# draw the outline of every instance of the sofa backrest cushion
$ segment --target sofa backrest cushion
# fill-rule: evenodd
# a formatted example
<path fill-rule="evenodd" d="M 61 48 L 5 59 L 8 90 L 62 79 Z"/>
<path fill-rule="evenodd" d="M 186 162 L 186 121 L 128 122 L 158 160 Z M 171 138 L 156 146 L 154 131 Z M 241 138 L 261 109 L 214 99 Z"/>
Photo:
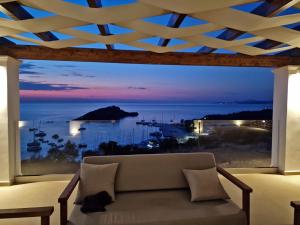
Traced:
<path fill-rule="evenodd" d="M 188 185 L 183 174 L 182 169 L 191 169 L 195 170 L 200 169 L 208 169 L 216 166 L 214 155 L 211 153 L 172 153 L 168 154 L 156 154 L 134 155 L 103 156 L 85 157 L 83 163 L 96 164 L 100 164 L 119 163 L 118 171 L 116 176 L 115 191 L 127 191 L 152 190 L 186 188 Z M 102 182 L 100 180 L 94 182 Z"/>

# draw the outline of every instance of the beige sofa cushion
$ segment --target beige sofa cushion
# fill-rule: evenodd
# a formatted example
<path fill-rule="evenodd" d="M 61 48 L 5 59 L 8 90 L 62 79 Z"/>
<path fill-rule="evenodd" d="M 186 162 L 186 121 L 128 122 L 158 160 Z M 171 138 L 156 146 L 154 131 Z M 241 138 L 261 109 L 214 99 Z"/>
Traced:
<path fill-rule="evenodd" d="M 190 170 L 184 169 L 183 172 L 189 184 L 190 189 L 191 193 L 191 201 L 215 200 L 220 199 L 228 199 L 229 197 L 227 193 L 225 191 L 218 177 L 218 173 L 215 167 L 213 168 L 202 170 Z"/>
<path fill-rule="evenodd" d="M 115 200 L 115 190 L 114 192 L 115 177 L 118 166 L 118 163 L 115 163 L 103 165 L 97 165 L 81 163 L 80 174 L 80 179 L 79 186 L 77 194 L 77 197 L 75 201 L 77 204 L 82 202 L 86 196 L 91 195 L 97 194 L 98 192 L 105 191 L 112 197 L 112 200 Z"/>
<path fill-rule="evenodd" d="M 221 200 L 198 202 L 189 202 L 189 190 L 166 190 L 162 191 L 149 191 L 129 192 L 117 193 L 116 198 L 117 200 L 110 205 L 106 206 L 107 211 L 105 212 L 86 214 L 81 213 L 80 206 L 75 206 L 71 214 L 70 221 L 75 225 L 246 225 L 246 217 L 244 212 L 234 203 L 230 200 Z"/>
<path fill-rule="evenodd" d="M 119 166 L 116 179 L 116 191 L 154 190 L 184 188 L 189 187 L 182 173 L 182 169 L 208 169 L 216 166 L 214 157 L 212 153 L 171 153 L 169 154 L 133 155 L 113 156 L 102 156 L 88 157 L 84 159 L 84 163 L 99 164 L 105 164 L 117 162 Z"/>

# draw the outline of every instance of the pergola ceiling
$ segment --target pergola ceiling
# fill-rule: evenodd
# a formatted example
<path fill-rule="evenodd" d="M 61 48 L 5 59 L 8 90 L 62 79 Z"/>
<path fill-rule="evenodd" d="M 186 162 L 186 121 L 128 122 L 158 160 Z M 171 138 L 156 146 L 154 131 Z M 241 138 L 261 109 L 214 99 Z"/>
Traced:
<path fill-rule="evenodd" d="M 106 7 L 102 5 L 100 0 L 87 0 L 86 6 L 61 0 L 0 0 L 2 14 L 6 14 L 8 18 L 0 18 L 0 44 L 5 45 L 12 44 L 12 40 L 18 40 L 30 44 L 38 45 L 56 49 L 99 43 L 105 44 L 107 49 L 115 49 L 115 44 L 123 44 L 143 50 L 157 53 L 180 52 L 191 48 L 198 47 L 197 53 L 210 53 L 218 49 L 222 49 L 251 56 L 274 54 L 293 51 L 297 53 L 300 46 L 300 28 L 299 24 L 300 20 L 300 0 L 269 0 L 263 1 L 243 0 L 140 0 L 132 3 Z M 165 24 L 150 22 L 146 19 L 171 14 L 169 22 Z M 48 16 L 34 18 L 26 9 L 28 7 L 49 13 Z M 112 24 L 131 31 L 129 32 L 112 34 L 108 28 Z M 186 18 L 192 18 L 200 23 L 194 25 L 179 27 Z M 98 29 L 98 33 L 83 30 L 78 28 L 94 24 Z M 251 11 L 242 10 L 243 7 L 256 2 L 257 6 Z M 295 10 L 292 14 L 277 15 L 286 9 Z M 145 40 L 155 37 L 161 39 L 156 43 L 150 43 Z M 61 39 L 55 34 L 64 34 L 67 38 Z M 178 44 L 168 45 L 173 40 L 178 40 Z M 30 36 L 28 33 L 35 34 Z"/>

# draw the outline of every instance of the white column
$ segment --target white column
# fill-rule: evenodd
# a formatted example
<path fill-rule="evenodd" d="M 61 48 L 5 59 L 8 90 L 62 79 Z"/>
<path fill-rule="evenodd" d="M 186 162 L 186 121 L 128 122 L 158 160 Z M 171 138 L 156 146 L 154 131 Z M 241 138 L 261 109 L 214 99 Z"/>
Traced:
<path fill-rule="evenodd" d="M 272 162 L 273 166 L 277 166 L 282 173 L 296 173 L 300 172 L 300 66 L 285 66 L 274 70 L 275 77 L 274 84 L 273 113 L 273 121 Z"/>
<path fill-rule="evenodd" d="M 16 143 L 18 142 L 18 135 L 19 107 L 19 61 L 10 57 L 6 56 L 0 56 L 0 185 L 6 184 L 10 184 L 13 182 L 16 172 L 17 167 L 16 162 L 16 154 L 18 147 Z"/>

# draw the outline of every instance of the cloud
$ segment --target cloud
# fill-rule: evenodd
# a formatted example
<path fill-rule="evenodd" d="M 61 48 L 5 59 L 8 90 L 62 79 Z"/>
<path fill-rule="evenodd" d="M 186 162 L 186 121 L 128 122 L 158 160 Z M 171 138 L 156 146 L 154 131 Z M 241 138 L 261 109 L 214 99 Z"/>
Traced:
<path fill-rule="evenodd" d="M 44 68 L 44 67 L 37 65 L 33 63 L 22 63 L 20 66 L 20 74 L 38 75 L 42 73 L 35 70 L 40 69 Z"/>
<path fill-rule="evenodd" d="M 20 74 L 25 74 L 34 75 L 38 75 L 42 73 L 40 73 L 35 71 L 29 70 L 20 70 Z"/>
<path fill-rule="evenodd" d="M 92 75 L 88 75 L 74 71 L 70 71 L 70 72 L 62 74 L 61 75 L 61 76 L 70 77 L 70 76 L 75 77 L 80 77 L 93 78 L 97 76 Z"/>
<path fill-rule="evenodd" d="M 75 68 L 78 66 L 74 65 L 56 65 L 56 67 L 65 68 Z"/>
<path fill-rule="evenodd" d="M 26 77 L 35 78 L 41 78 L 43 76 L 37 75 L 30 75 Z"/>
<path fill-rule="evenodd" d="M 40 67 L 32 63 L 23 63 L 20 65 L 20 69 L 29 69 L 40 68 Z"/>
<path fill-rule="evenodd" d="M 20 90 L 40 90 L 53 91 L 57 91 L 74 90 L 87 89 L 87 88 L 75 86 L 71 86 L 66 84 L 52 84 L 46 83 L 36 82 L 21 80 L 20 83 Z"/>
<path fill-rule="evenodd" d="M 128 89 L 142 90 L 146 90 L 148 88 L 144 87 L 139 87 L 129 86 Z"/>
<path fill-rule="evenodd" d="M 21 71 L 22 69 L 26 70 L 27 69 L 42 69 L 46 67 L 39 65 L 38 65 L 31 62 L 24 62 L 26 63 L 22 63 L 20 66 Z"/>

